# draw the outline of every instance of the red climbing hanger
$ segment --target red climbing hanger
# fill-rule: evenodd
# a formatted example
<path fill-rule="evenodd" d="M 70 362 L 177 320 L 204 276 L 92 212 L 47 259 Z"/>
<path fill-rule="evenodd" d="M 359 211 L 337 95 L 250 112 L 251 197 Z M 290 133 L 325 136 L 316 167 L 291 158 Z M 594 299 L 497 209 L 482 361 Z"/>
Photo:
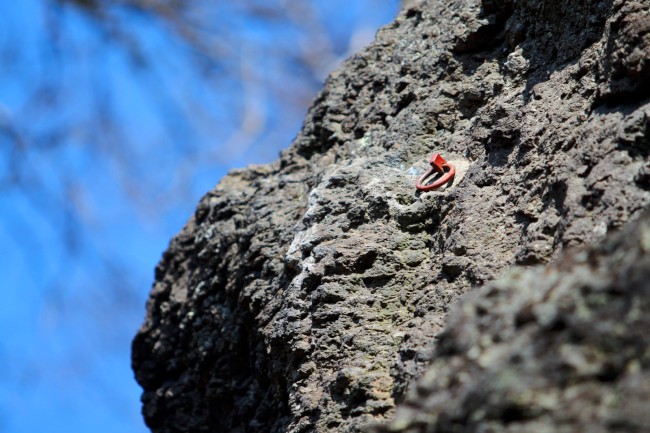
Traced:
<path fill-rule="evenodd" d="M 439 153 L 434 153 L 431 158 L 430 161 L 431 168 L 418 179 L 416 183 L 416 188 L 421 191 L 431 191 L 439 188 L 452 180 L 455 175 L 455 167 L 451 164 L 445 161 Z M 442 176 L 430 184 L 426 184 L 425 181 L 434 174 L 438 174 Z"/>

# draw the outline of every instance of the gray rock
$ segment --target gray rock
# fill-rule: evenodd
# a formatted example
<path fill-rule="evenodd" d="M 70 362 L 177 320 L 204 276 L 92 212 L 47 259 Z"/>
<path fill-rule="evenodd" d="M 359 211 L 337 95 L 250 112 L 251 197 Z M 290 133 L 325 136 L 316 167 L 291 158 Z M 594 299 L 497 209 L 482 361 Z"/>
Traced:
<path fill-rule="evenodd" d="M 410 2 L 393 23 L 380 31 L 374 43 L 330 76 L 308 114 L 302 131 L 276 163 L 233 171 L 201 200 L 194 215 L 171 243 L 158 266 L 144 324 L 133 342 L 133 369 L 143 389 L 143 415 L 153 432 L 291 432 L 360 431 L 370 423 L 391 419 L 410 382 L 431 362 L 440 372 L 462 370 L 462 357 L 451 359 L 434 350 L 450 308 L 471 288 L 490 282 L 513 267 L 539 265 L 561 257 L 565 248 L 598 242 L 611 231 L 638 217 L 650 201 L 649 128 L 650 48 L 648 23 L 650 4 L 643 1 L 446 1 Z M 413 184 L 435 150 L 455 164 L 459 172 L 453 184 L 439 191 L 417 194 Z M 554 349 L 585 375 L 597 374 L 606 355 L 571 340 L 569 346 Z M 490 288 L 479 291 L 496 314 L 473 315 L 469 327 L 499 328 L 499 313 L 513 310 L 506 295 L 493 307 Z M 426 382 L 421 407 L 409 400 L 409 408 L 417 408 L 430 426 L 437 425 L 431 402 L 444 386 Z M 524 333 L 507 341 L 524 356 L 538 356 Z M 532 315 L 552 321 L 561 305 L 547 303 Z M 508 380 L 518 382 L 507 367 L 493 385 L 506 393 Z M 546 288 L 546 273 L 533 270 L 528 278 Z M 434 377 L 455 393 L 457 377 Z M 596 412 L 600 403 L 583 401 L 580 392 L 573 399 Z M 629 382 L 630 392 L 646 396 L 647 387 Z M 575 269 L 567 267 L 568 285 Z M 468 352 L 482 356 L 480 346 Z M 491 431 L 488 423 L 475 428 Z M 539 357 L 539 366 L 551 358 Z"/>
<path fill-rule="evenodd" d="M 513 270 L 500 280 L 470 294 L 451 313 L 447 327 L 438 340 L 433 362 L 411 390 L 404 404 L 398 408 L 396 417 L 389 425 L 373 427 L 372 432 L 522 432 L 650 432 L 650 264 L 650 212 L 645 217 L 595 247 L 571 252 L 551 266 Z"/>

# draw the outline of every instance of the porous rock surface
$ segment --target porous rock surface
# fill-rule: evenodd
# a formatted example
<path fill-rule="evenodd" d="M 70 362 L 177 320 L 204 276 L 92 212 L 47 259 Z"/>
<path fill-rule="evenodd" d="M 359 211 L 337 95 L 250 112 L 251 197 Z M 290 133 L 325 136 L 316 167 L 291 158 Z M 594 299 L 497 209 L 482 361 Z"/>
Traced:
<path fill-rule="evenodd" d="M 515 269 L 506 276 L 469 295 L 453 310 L 445 330 L 438 340 L 433 362 L 412 389 L 390 425 L 375 428 L 372 432 L 538 432 L 542 433 L 603 432 L 645 433 L 650 430 L 650 232 L 650 213 L 596 247 L 567 254 L 555 264 L 530 270 Z"/>
<path fill-rule="evenodd" d="M 573 338 L 571 325 L 555 328 L 541 319 L 546 307 L 597 325 L 601 312 L 582 318 L 583 309 L 563 310 L 562 296 L 553 297 L 555 284 L 578 306 L 610 297 L 631 310 L 647 280 L 635 294 L 619 290 L 615 274 L 597 286 L 578 256 L 562 256 L 565 249 L 593 243 L 639 216 L 650 201 L 650 3 L 643 1 L 519 0 L 410 1 L 394 22 L 380 31 L 375 42 L 332 74 L 308 114 L 302 131 L 276 163 L 232 172 L 201 200 L 193 217 L 171 243 L 158 266 L 144 324 L 133 342 L 133 368 L 143 388 L 143 415 L 152 432 L 361 432 L 370 424 L 392 419 L 414 378 L 431 365 L 388 430 L 397 431 L 492 431 L 489 423 L 529 417 L 525 398 L 548 384 L 549 402 L 533 407 L 551 419 L 562 416 L 568 398 L 597 412 L 606 386 L 625 387 L 627 371 L 647 377 L 648 360 L 640 355 L 648 340 L 634 339 L 633 325 L 620 327 L 637 349 L 608 374 L 610 347 L 590 346 L 592 337 Z M 460 169 L 452 186 L 420 195 L 413 187 L 433 151 L 438 151 Z M 440 347 L 436 347 L 448 312 L 461 295 L 509 271 L 559 259 L 579 264 L 526 270 L 476 292 L 455 314 Z M 604 379 L 565 395 L 558 388 L 575 384 L 582 373 Z M 604 273 L 623 262 L 602 258 Z M 480 337 L 485 329 L 486 339 L 503 340 L 495 351 Z M 566 379 L 546 377 L 559 364 Z M 515 378 L 535 370 L 528 383 Z M 645 247 L 629 246 L 640 258 Z M 642 301 L 637 310 L 648 313 L 647 301 Z M 625 239 L 604 244 L 618 246 L 627 245 Z M 647 388 L 633 388 L 647 399 Z M 497 377 L 503 360 L 504 378 Z"/>

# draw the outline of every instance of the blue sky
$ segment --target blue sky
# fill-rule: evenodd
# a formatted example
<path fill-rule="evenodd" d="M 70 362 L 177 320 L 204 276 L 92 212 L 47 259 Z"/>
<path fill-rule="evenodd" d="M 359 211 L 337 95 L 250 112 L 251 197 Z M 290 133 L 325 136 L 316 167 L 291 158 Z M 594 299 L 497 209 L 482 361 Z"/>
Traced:
<path fill-rule="evenodd" d="M 130 342 L 141 323 L 154 268 L 171 237 L 181 228 L 199 199 L 231 168 L 272 161 L 290 143 L 300 127 L 306 108 L 326 71 L 351 49 L 350 42 L 390 21 L 398 8 L 398 0 L 309 0 L 330 49 L 328 56 L 311 53 L 314 70 L 308 73 L 290 57 L 319 47 L 309 29 L 281 19 L 274 22 L 250 16 L 242 2 L 211 2 L 213 15 L 204 18 L 224 45 L 224 60 L 197 67 L 197 56 L 163 22 L 116 9 L 115 16 L 126 34 L 138 43 L 139 54 L 108 37 L 94 19 L 72 7 L 52 8 L 52 2 L 42 0 L 0 1 L 0 262 L 1 288 L 0 317 L 0 432 L 147 432 L 140 415 L 139 388 L 130 369 Z M 254 128 L 238 131 L 247 112 Z"/>

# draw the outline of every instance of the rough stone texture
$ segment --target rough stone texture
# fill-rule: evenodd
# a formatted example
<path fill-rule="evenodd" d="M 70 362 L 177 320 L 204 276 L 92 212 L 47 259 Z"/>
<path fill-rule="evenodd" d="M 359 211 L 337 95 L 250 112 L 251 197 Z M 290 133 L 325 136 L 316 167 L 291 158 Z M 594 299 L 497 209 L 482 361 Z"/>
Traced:
<path fill-rule="evenodd" d="M 560 433 L 581 432 L 650 432 L 650 266 L 650 212 L 644 218 L 596 247 L 566 255 L 555 265 L 528 270 L 516 269 L 505 277 L 469 295 L 451 312 L 448 326 L 439 339 L 433 362 L 412 390 L 391 425 L 372 430 L 376 432 L 520 432 Z"/>
<path fill-rule="evenodd" d="M 449 308 L 471 288 L 489 282 L 512 267 L 538 265 L 558 257 L 566 247 L 592 243 L 639 215 L 650 201 L 650 4 L 646 1 L 521 0 L 517 1 L 446 0 L 408 3 L 395 22 L 380 31 L 374 44 L 354 57 L 329 78 L 292 146 L 274 163 L 232 172 L 202 199 L 183 231 L 174 238 L 159 264 L 144 323 L 133 344 L 133 368 L 142 387 L 144 419 L 154 432 L 287 432 L 360 431 L 371 422 L 391 419 L 409 384 L 431 360 Z M 459 166 L 459 176 L 448 189 L 419 195 L 413 185 L 434 150 Z M 434 368 L 447 371 L 464 366 L 440 366 L 437 359 Z M 499 314 L 473 320 L 499 321 Z M 508 297 L 500 297 L 503 309 L 507 309 Z"/>

